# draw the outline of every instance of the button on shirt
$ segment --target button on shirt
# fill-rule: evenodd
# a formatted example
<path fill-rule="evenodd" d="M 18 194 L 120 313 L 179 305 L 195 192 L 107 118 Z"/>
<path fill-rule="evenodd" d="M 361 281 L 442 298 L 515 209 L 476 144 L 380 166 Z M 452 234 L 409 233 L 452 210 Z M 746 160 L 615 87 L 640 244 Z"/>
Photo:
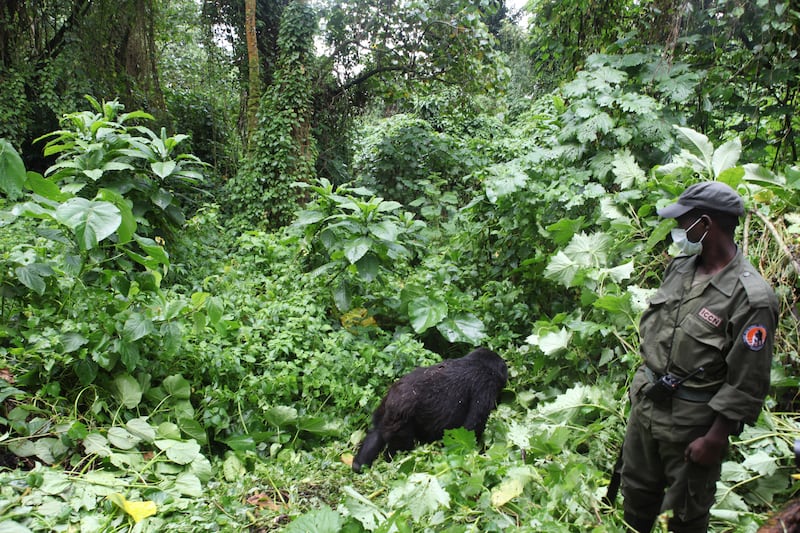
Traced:
<path fill-rule="evenodd" d="M 635 376 L 631 392 L 633 406 L 640 416 L 649 417 L 652 430 L 656 437 L 671 441 L 691 440 L 704 434 L 718 413 L 734 421 L 754 423 L 760 412 L 769 387 L 771 359 L 778 314 L 778 302 L 773 290 L 738 250 L 736 256 L 722 270 L 707 278 L 695 276 L 697 256 L 679 256 L 667 267 L 661 287 L 650 300 L 648 309 L 643 313 L 640 324 L 641 352 L 645 365 L 658 375 L 668 372 L 681 379 L 702 367 L 703 371 L 686 380 L 681 386 L 693 390 L 714 393 L 708 404 L 673 398 L 665 404 L 655 405 L 641 393 L 649 383 L 642 366 Z"/>

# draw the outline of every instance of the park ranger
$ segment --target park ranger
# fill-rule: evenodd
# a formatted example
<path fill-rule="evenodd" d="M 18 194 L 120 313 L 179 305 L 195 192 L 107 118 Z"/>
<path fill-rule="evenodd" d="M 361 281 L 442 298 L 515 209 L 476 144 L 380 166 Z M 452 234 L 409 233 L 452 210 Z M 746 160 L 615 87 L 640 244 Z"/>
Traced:
<path fill-rule="evenodd" d="M 635 531 L 649 533 L 658 515 L 670 510 L 669 530 L 681 533 L 706 531 L 729 435 L 739 433 L 744 423 L 753 424 L 759 416 L 768 388 L 778 305 L 774 291 L 742 254 L 734 240 L 734 230 L 744 212 L 743 200 L 734 189 L 718 181 L 700 182 L 685 189 L 676 202 L 657 211 L 660 216 L 678 221 L 671 238 L 682 251 L 667 267 L 661 287 L 650 300 L 640 322 L 642 366 L 637 370 L 630 389 L 631 411 L 623 447 L 622 483 L 625 522 Z"/>

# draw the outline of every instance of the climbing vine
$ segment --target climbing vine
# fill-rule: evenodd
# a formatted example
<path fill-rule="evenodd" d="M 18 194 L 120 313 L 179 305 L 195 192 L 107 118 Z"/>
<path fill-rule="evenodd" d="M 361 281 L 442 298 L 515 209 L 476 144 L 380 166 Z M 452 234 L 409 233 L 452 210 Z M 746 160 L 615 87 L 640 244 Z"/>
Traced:
<path fill-rule="evenodd" d="M 294 181 L 306 181 L 313 175 L 317 151 L 315 142 L 311 134 L 313 51 L 313 37 L 316 27 L 316 18 L 311 8 L 301 2 L 293 2 L 284 9 L 278 40 L 279 58 L 272 84 L 265 92 L 260 102 L 257 129 L 253 134 L 249 156 L 237 175 L 228 185 L 226 200 L 235 220 L 242 225 L 255 225 L 273 228 L 284 226 L 291 221 L 298 201 L 298 191 L 291 186 Z"/>

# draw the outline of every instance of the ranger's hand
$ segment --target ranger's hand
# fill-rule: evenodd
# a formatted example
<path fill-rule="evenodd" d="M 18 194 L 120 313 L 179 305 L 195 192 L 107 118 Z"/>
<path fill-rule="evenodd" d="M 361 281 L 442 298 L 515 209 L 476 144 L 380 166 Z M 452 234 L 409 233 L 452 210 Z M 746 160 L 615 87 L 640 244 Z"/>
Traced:
<path fill-rule="evenodd" d="M 720 463 L 727 449 L 727 437 L 723 439 L 714 438 L 713 436 L 706 435 L 693 440 L 686 448 L 685 455 L 685 459 L 703 466 L 708 466 Z"/>

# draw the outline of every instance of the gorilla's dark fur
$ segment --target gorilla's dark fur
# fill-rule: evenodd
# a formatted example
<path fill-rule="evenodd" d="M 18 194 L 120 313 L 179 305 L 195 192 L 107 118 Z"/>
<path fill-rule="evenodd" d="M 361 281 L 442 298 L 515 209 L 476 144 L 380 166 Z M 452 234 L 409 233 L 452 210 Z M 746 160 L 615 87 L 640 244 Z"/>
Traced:
<path fill-rule="evenodd" d="M 483 348 L 478 348 L 462 358 L 447 360 L 429 367 L 420 367 L 402 377 L 391 386 L 372 418 L 373 427 L 368 433 L 352 464 L 353 471 L 360 472 L 363 465 L 369 466 L 386 446 L 385 456 L 389 460 L 397 451 L 410 450 L 418 443 L 430 443 L 442 438 L 445 429 L 461 427 L 474 431 L 477 438 L 481 437 L 490 413 L 496 406 L 500 393 L 507 381 L 507 366 L 503 359 L 493 351 Z"/>

